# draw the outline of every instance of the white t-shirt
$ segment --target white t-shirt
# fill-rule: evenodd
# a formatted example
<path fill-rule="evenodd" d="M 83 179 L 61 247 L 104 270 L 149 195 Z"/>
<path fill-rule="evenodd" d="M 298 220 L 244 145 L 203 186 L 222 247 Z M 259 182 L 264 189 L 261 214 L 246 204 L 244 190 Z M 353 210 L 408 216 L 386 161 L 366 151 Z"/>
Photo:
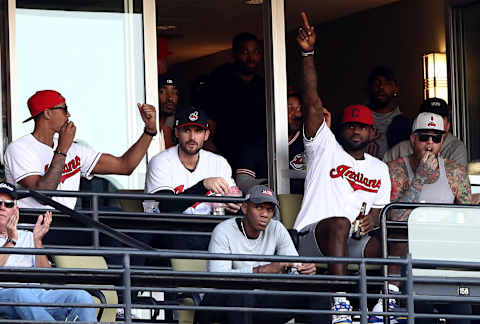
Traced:
<path fill-rule="evenodd" d="M 35 255 L 10 254 L 4 266 L 19 267 L 35 267 Z M 15 247 L 20 248 L 33 248 L 34 246 L 33 237 L 33 233 L 29 231 L 21 230 L 17 230 L 18 236 L 17 243 Z M 0 235 L 0 246 L 3 246 L 5 244 L 6 238 Z"/>
<path fill-rule="evenodd" d="M 31 134 L 27 134 L 11 143 L 7 148 L 5 154 L 5 171 L 7 182 L 14 184 L 21 189 L 20 181 L 28 176 L 37 175 L 43 176 L 47 171 L 51 162 L 58 143 L 58 138 L 54 137 L 54 143 L 53 148 L 45 144 L 40 142 Z M 56 190 L 66 190 L 77 191 L 79 188 L 81 176 L 91 179 L 93 177 L 91 174 L 101 155 L 101 154 L 86 146 L 77 143 L 73 143 L 67 153 L 61 180 Z M 20 208 L 52 208 L 41 204 L 31 197 L 19 200 L 18 204 Z M 70 208 L 74 208 L 76 202 L 76 198 L 61 197 L 55 197 L 54 200 L 65 205 Z"/>
<path fill-rule="evenodd" d="M 217 225 L 212 233 L 208 251 L 211 253 L 234 254 L 242 254 L 265 255 L 270 256 L 274 255 L 289 256 L 298 256 L 298 254 L 288 232 L 281 222 L 272 219 L 265 229 L 257 239 L 247 239 L 239 228 L 235 218 L 231 218 Z M 207 263 L 207 271 L 212 272 L 244 272 L 251 273 L 254 267 L 267 264 L 271 262 L 247 261 L 215 260 L 209 260 Z"/>
<path fill-rule="evenodd" d="M 163 190 L 169 190 L 176 194 L 179 194 L 203 180 L 210 177 L 222 177 L 233 186 L 234 184 L 232 177 L 232 170 L 226 159 L 219 155 L 203 150 L 199 150 L 199 159 L 196 167 L 193 172 L 184 167 L 178 155 L 178 145 L 156 154 L 150 161 L 148 165 L 148 169 L 146 178 L 145 193 L 154 193 Z"/>
<path fill-rule="evenodd" d="M 390 202 L 391 184 L 387 164 L 365 153 L 365 160 L 357 160 L 345 151 L 337 141 L 330 129 L 323 122 L 313 139 L 304 138 L 304 142 L 307 165 L 307 174 L 305 184 L 305 191 L 301 209 L 297 217 L 294 228 L 300 230 L 308 225 L 330 217 L 341 216 L 346 217 L 353 222 L 359 214 L 363 202 L 367 203 L 367 214 L 371 208 L 382 208 Z"/>

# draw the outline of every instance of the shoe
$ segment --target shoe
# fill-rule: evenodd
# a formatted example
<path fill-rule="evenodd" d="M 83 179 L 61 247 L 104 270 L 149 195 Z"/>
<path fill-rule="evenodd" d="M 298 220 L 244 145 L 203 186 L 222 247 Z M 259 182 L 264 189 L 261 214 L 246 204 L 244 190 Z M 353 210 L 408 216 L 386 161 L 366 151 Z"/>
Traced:
<path fill-rule="evenodd" d="M 352 311 L 352 307 L 350 303 L 346 297 L 334 297 L 334 303 L 331 309 L 332 311 L 343 312 L 350 312 Z M 333 314 L 332 317 L 332 324 L 352 324 L 352 318 L 350 314 Z"/>
<path fill-rule="evenodd" d="M 407 322 L 407 317 L 402 315 L 399 316 L 393 315 L 391 316 L 390 317 L 390 323 L 393 324 L 406 324 Z M 401 311 L 400 307 L 398 305 L 395 299 L 389 299 L 388 306 L 388 311 L 391 312 L 396 312 Z M 384 316 L 372 315 L 369 318 L 368 323 L 371 324 L 383 324 L 384 322 Z M 380 298 L 377 303 L 372 310 L 372 312 L 383 312 L 383 299 Z"/>

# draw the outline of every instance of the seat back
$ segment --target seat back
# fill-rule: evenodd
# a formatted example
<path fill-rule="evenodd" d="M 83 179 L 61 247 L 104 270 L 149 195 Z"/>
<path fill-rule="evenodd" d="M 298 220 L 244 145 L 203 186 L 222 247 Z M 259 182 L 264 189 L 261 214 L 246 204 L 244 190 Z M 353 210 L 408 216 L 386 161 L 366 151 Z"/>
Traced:
<path fill-rule="evenodd" d="M 119 201 L 122 209 L 127 212 L 143 212 L 143 206 L 142 204 L 143 200 L 139 199 L 120 199 Z M 119 193 L 143 194 L 145 192 L 142 190 L 118 190 Z"/>
<path fill-rule="evenodd" d="M 55 263 L 57 267 L 62 268 L 92 269 L 107 269 L 108 267 L 105 259 L 101 256 L 77 256 L 57 255 L 53 257 Z M 104 308 L 103 313 L 101 318 L 101 322 L 115 322 L 116 318 L 116 308 Z M 101 290 L 108 304 L 118 304 L 118 296 L 116 291 L 110 290 Z M 96 298 L 94 298 L 97 304 L 101 302 Z M 99 311 L 97 308 L 97 315 Z"/>
<path fill-rule="evenodd" d="M 288 229 L 292 229 L 294 225 L 297 216 L 301 208 L 302 200 L 304 195 L 296 194 L 279 194 L 278 197 L 280 205 L 280 210 L 281 220 L 284 226 Z"/>
<path fill-rule="evenodd" d="M 190 259 L 171 259 L 171 263 L 173 271 L 187 271 L 206 272 L 206 260 Z M 195 311 L 191 310 L 180 310 L 178 314 L 178 324 L 189 324 L 193 323 Z M 197 306 L 193 298 L 184 298 L 179 301 L 180 305 L 185 306 Z"/>

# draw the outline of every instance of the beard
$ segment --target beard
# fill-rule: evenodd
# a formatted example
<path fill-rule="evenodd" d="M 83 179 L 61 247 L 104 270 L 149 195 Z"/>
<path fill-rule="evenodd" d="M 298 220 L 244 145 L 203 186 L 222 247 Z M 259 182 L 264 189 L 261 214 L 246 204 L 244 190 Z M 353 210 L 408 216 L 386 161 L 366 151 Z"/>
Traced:
<path fill-rule="evenodd" d="M 367 147 L 370 142 L 371 141 L 367 140 L 361 142 L 355 143 L 350 140 L 346 138 L 345 138 L 343 134 L 341 134 L 338 139 L 339 142 L 344 149 L 345 151 L 350 152 L 355 151 L 359 151 L 363 150 Z"/>
<path fill-rule="evenodd" d="M 377 94 L 372 94 L 370 98 L 370 102 L 371 108 L 374 110 L 381 109 L 385 108 L 392 100 L 393 98 L 394 97 L 385 95 L 385 99 L 380 99 L 375 95 Z"/>
<path fill-rule="evenodd" d="M 202 145 L 198 145 L 198 143 L 194 142 L 197 144 L 196 148 L 194 149 L 190 149 L 186 146 L 190 143 L 188 142 L 184 143 L 179 143 L 179 146 L 182 151 L 186 154 L 189 155 L 195 155 L 199 152 L 202 147 Z"/>

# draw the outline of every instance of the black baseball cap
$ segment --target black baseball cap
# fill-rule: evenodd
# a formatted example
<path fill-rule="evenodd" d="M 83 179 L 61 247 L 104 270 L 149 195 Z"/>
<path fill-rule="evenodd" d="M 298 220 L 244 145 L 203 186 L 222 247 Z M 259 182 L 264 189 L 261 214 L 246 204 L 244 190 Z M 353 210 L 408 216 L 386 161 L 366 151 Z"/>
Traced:
<path fill-rule="evenodd" d="M 158 87 L 161 88 L 162 88 L 168 85 L 176 86 L 177 84 L 177 83 L 174 77 L 168 74 L 163 74 L 158 76 Z"/>
<path fill-rule="evenodd" d="M 202 110 L 194 107 L 190 107 L 179 111 L 176 113 L 176 117 L 175 126 L 179 128 L 187 126 L 197 126 L 208 130 L 208 117 L 206 113 Z"/>
<path fill-rule="evenodd" d="M 0 185 L 0 193 L 4 193 L 10 196 L 11 196 L 12 199 L 16 201 L 17 197 L 16 187 L 6 182 L 1 182 Z"/>
<path fill-rule="evenodd" d="M 450 110 L 448 105 L 446 101 L 442 99 L 434 97 L 435 98 L 429 98 L 423 101 L 423 102 L 420 107 L 420 113 L 425 112 L 433 113 L 441 116 L 444 117 L 450 118 Z"/>
<path fill-rule="evenodd" d="M 251 188 L 246 196 L 247 201 L 251 201 L 256 204 L 269 203 L 271 203 L 278 207 L 279 203 L 275 194 L 270 188 L 264 185 L 256 185 Z"/>

